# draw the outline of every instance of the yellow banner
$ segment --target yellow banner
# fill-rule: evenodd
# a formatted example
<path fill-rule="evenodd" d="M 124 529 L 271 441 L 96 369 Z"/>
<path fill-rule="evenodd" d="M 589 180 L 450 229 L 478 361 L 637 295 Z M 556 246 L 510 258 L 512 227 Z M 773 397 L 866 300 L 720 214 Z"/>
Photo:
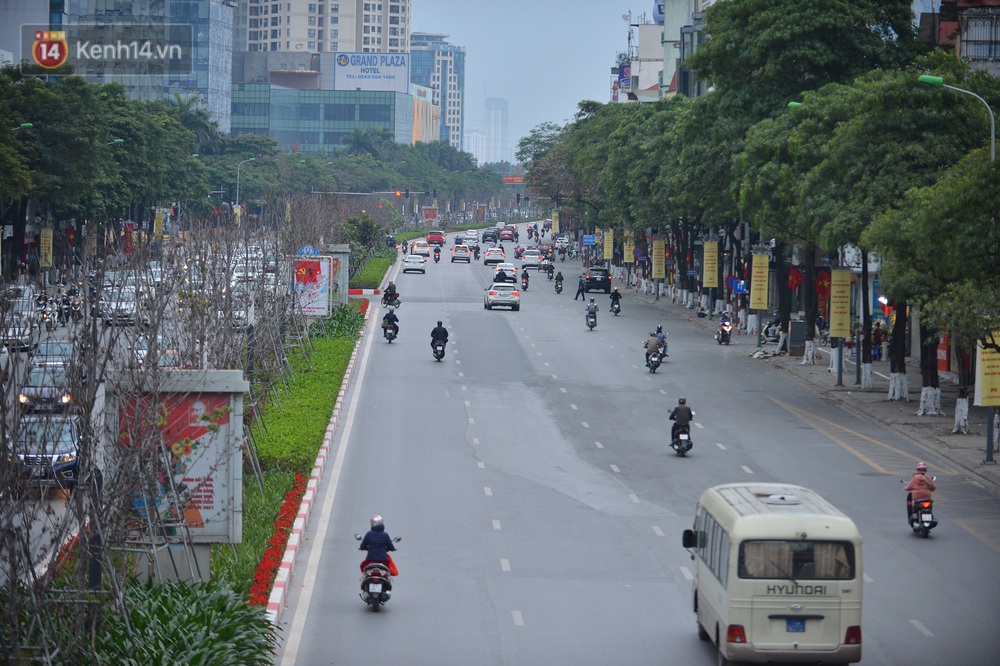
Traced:
<path fill-rule="evenodd" d="M 163 225 L 164 215 L 162 211 L 157 211 L 154 216 L 153 235 L 153 240 L 158 240 L 162 238 L 163 234 Z"/>
<path fill-rule="evenodd" d="M 623 234 L 623 263 L 634 263 L 634 233 L 627 229 Z"/>
<path fill-rule="evenodd" d="M 850 269 L 833 269 L 831 273 L 830 312 L 830 336 L 841 338 L 850 337 L 850 295 L 851 273 Z"/>
<path fill-rule="evenodd" d="M 974 404 L 980 406 L 1000 406 L 1000 354 L 993 350 L 984 348 L 981 342 L 977 342 L 975 391 L 974 396 Z M 1000 341 L 1000 330 L 993 334 L 993 341 Z"/>
<path fill-rule="evenodd" d="M 552 235 L 559 233 L 560 229 L 559 228 L 559 214 L 557 210 L 552 213 Z"/>
<path fill-rule="evenodd" d="M 764 254 L 753 254 L 751 282 L 751 290 L 750 309 L 766 310 L 768 305 L 769 256 Z"/>
<path fill-rule="evenodd" d="M 712 241 L 710 242 L 704 242 L 704 253 L 702 286 L 706 288 L 718 288 L 718 242 Z"/>
<path fill-rule="evenodd" d="M 604 258 L 610 261 L 613 257 L 613 241 L 614 235 L 613 230 L 608 229 L 604 233 L 604 243 L 603 248 Z"/>
<path fill-rule="evenodd" d="M 50 229 L 42 229 L 40 236 L 40 245 L 39 264 L 40 268 L 51 268 L 53 265 L 53 231 Z"/>
<path fill-rule="evenodd" d="M 665 277 L 665 241 L 661 240 L 654 240 L 652 243 L 652 277 L 655 279 L 661 279 Z"/>

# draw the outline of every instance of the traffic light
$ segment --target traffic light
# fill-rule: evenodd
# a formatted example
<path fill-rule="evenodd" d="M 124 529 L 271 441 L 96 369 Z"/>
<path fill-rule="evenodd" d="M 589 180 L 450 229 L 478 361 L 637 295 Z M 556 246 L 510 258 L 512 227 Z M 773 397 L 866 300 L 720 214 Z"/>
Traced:
<path fill-rule="evenodd" d="M 518 193 L 516 195 L 516 200 L 518 205 L 520 205 L 521 201 L 521 195 L 522 194 Z"/>
<path fill-rule="evenodd" d="M 410 195 L 410 192 L 408 188 L 405 191 L 405 198 L 408 199 Z"/>
<path fill-rule="evenodd" d="M 437 197 L 437 191 L 435 187 L 432 192 L 432 196 L 435 200 Z"/>
<path fill-rule="evenodd" d="M 396 190 L 395 192 L 395 196 L 398 197 L 400 197 L 402 193 L 400 190 Z"/>

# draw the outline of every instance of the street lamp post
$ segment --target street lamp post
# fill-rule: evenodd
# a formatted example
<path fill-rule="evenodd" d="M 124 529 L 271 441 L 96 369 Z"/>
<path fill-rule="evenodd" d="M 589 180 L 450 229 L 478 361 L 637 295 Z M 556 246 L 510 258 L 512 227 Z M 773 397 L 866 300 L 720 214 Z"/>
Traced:
<path fill-rule="evenodd" d="M 242 164 L 249 162 L 255 161 L 257 158 L 253 157 L 242 161 L 238 163 L 237 172 L 237 176 L 236 199 L 235 203 L 238 207 L 240 204 L 240 171 Z"/>
<path fill-rule="evenodd" d="M 990 121 L 990 149 L 991 163 L 996 161 L 995 119 L 989 104 L 979 95 L 971 91 L 944 83 L 942 76 L 922 75 L 918 79 L 921 83 L 945 88 L 966 94 L 976 98 L 986 107 Z M 996 407 L 990 407 L 988 411 L 987 426 L 987 439 L 986 458 L 984 462 L 994 462 L 994 423 L 996 411 Z"/>

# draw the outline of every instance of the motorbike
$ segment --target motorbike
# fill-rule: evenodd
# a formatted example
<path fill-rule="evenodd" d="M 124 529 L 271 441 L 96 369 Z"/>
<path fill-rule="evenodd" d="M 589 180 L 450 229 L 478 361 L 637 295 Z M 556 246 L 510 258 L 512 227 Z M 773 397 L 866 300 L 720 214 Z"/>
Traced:
<path fill-rule="evenodd" d="M 474 258 L 477 262 L 480 258 L 480 250 L 477 246 L 474 250 Z"/>
<path fill-rule="evenodd" d="M 74 297 L 71 302 L 71 316 L 73 321 L 78 322 L 83 318 L 83 300 L 79 297 Z"/>
<path fill-rule="evenodd" d="M 618 316 L 621 310 L 620 302 L 616 300 L 612 302 L 611 308 L 611 312 L 616 316 Z"/>
<path fill-rule="evenodd" d="M 684 457 L 688 451 L 690 451 L 693 445 L 690 435 L 690 425 L 682 425 L 677 427 L 677 432 L 671 442 L 671 446 L 680 457 Z"/>
<path fill-rule="evenodd" d="M 554 289 L 555 289 L 555 293 L 559 294 L 562 292 L 563 288 L 563 282 L 558 280 L 555 284 Z"/>
<path fill-rule="evenodd" d="M 528 278 L 524 277 L 521 280 L 522 290 L 526 291 L 528 290 L 529 282 Z"/>
<path fill-rule="evenodd" d="M 564 252 L 560 252 L 560 260 L 561 262 L 565 262 L 566 258 L 566 253 Z"/>
<path fill-rule="evenodd" d="M 933 500 L 930 499 L 912 501 L 912 509 L 909 521 L 911 529 L 916 533 L 925 538 L 929 537 L 930 530 L 937 526 L 937 521 L 933 515 Z"/>
<path fill-rule="evenodd" d="M 546 270 L 547 276 L 550 282 L 554 279 L 554 268 L 550 263 L 548 267 Z"/>
<path fill-rule="evenodd" d="M 40 312 L 41 319 L 44 323 L 46 331 L 52 332 L 55 328 L 56 324 L 48 305 L 44 305 Z"/>
<path fill-rule="evenodd" d="M 434 256 L 434 261 L 435 263 L 439 263 L 440 259 L 440 253 L 435 253 Z"/>
<path fill-rule="evenodd" d="M 390 345 L 397 336 L 398 334 L 398 327 L 394 324 L 390 326 L 383 322 L 383 326 L 384 336 Z"/>
<path fill-rule="evenodd" d="M 433 344 L 433 355 L 436 360 L 439 361 L 443 360 L 445 353 L 445 342 L 441 340 L 436 340 Z"/>
<path fill-rule="evenodd" d="M 69 300 L 59 302 L 58 306 L 57 317 L 57 324 L 62 325 L 69 325 L 72 315 L 72 308 Z"/>
<path fill-rule="evenodd" d="M 731 337 L 731 333 L 733 326 L 731 322 L 726 321 L 721 323 L 719 328 L 716 333 L 715 338 L 720 345 L 724 344 L 729 346 Z"/>
<path fill-rule="evenodd" d="M 597 323 L 597 316 L 595 312 L 588 312 L 587 315 L 586 321 L 588 328 L 592 331 L 596 327 Z"/>
<path fill-rule="evenodd" d="M 390 296 L 384 293 L 381 300 L 382 307 L 390 307 L 397 308 L 401 306 L 401 302 L 398 294 Z"/>
<path fill-rule="evenodd" d="M 368 605 L 372 607 L 373 612 L 378 612 L 381 606 L 391 598 L 392 578 L 387 564 L 378 562 L 371 562 L 365 568 L 361 577 L 361 589 L 360 598 Z M 356 540 L 360 541 L 363 537 L 359 534 L 354 534 Z M 398 543 L 402 538 L 396 537 L 392 540 Z"/>
<path fill-rule="evenodd" d="M 650 373 L 655 373 L 657 369 L 661 364 L 661 353 L 658 349 L 650 354 L 647 364 Z"/>

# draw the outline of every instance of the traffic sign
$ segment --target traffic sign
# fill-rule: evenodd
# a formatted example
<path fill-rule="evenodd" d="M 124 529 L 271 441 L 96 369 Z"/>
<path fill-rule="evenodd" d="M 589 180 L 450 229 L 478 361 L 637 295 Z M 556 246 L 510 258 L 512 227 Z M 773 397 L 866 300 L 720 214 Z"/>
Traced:
<path fill-rule="evenodd" d="M 667 266 L 671 266 L 675 264 L 675 260 L 669 259 L 665 259 L 664 261 L 664 265 Z"/>
<path fill-rule="evenodd" d="M 736 280 L 732 289 L 735 294 L 743 294 L 747 293 L 747 288 L 745 280 Z"/>
<path fill-rule="evenodd" d="M 697 269 L 690 269 L 686 272 L 688 276 L 697 276 L 699 272 Z"/>
<path fill-rule="evenodd" d="M 738 280 L 737 275 L 728 275 L 725 281 L 726 286 L 731 290 L 735 290 L 735 284 Z"/>
<path fill-rule="evenodd" d="M 321 253 L 317 249 L 307 244 L 295 252 L 296 256 L 317 256 Z"/>
<path fill-rule="evenodd" d="M 596 245 L 596 240 L 595 235 L 583 235 L 583 245 Z"/>

